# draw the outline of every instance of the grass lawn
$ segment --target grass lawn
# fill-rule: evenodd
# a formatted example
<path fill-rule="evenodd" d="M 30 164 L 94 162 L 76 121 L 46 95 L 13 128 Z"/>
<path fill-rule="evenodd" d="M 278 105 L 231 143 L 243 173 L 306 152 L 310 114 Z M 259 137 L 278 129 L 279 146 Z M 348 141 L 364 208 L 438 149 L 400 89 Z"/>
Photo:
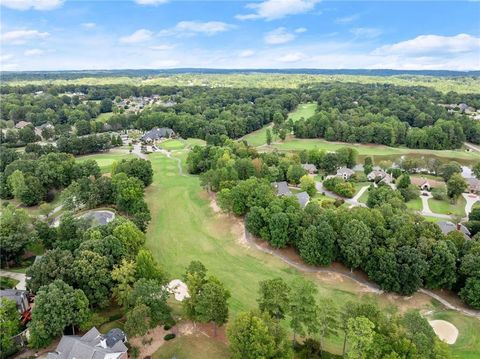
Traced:
<path fill-rule="evenodd" d="M 219 341 L 200 334 L 192 335 L 180 337 L 167 342 L 156 352 L 152 356 L 153 359 L 169 359 L 173 358 L 190 359 L 221 359 L 228 358 L 230 353 L 228 348 L 226 345 Z"/>
<path fill-rule="evenodd" d="M 102 174 L 110 172 L 112 164 L 116 161 L 120 161 L 122 159 L 129 159 L 137 157 L 132 154 L 123 153 L 109 152 L 106 153 L 95 154 L 76 157 L 76 161 L 80 162 L 85 161 L 91 159 L 96 160 L 101 170 Z"/>
<path fill-rule="evenodd" d="M 0 289 L 11 289 L 15 287 L 19 282 L 18 280 L 12 278 L 1 276 L 0 277 Z"/>
<path fill-rule="evenodd" d="M 453 160 L 458 159 L 469 160 L 474 161 L 478 160 L 478 154 L 461 150 L 438 150 L 412 149 L 401 147 L 391 147 L 380 145 L 355 144 L 336 142 L 331 142 L 321 139 L 299 139 L 291 136 L 281 143 L 273 144 L 272 147 L 280 150 L 289 151 L 298 150 L 296 151 L 315 149 L 330 151 L 335 151 L 344 147 L 351 147 L 356 149 L 360 155 L 377 156 L 402 155 L 412 154 L 413 155 L 431 155 Z"/>
<path fill-rule="evenodd" d="M 113 112 L 109 112 L 105 113 L 102 113 L 97 116 L 95 120 L 100 122 L 104 122 L 104 123 L 110 118 L 113 116 Z"/>
<path fill-rule="evenodd" d="M 421 198 L 418 198 L 411 200 L 406 203 L 407 207 L 408 208 L 417 211 L 421 211 L 423 208 L 422 202 Z"/>
<path fill-rule="evenodd" d="M 393 305 L 410 305 L 419 308 L 432 308 L 431 302 L 424 300 L 420 302 L 399 301 L 390 296 L 369 294 L 355 283 L 347 279 L 299 272 L 277 258 L 253 249 L 242 242 L 242 224 L 231 216 L 214 213 L 210 206 L 208 197 L 200 186 L 199 178 L 195 176 L 179 176 L 175 161 L 160 154 L 150 154 L 149 158 L 152 162 L 154 170 L 153 184 L 147 188 L 145 198 L 152 214 L 152 220 L 148 228 L 146 245 L 172 278 L 180 278 L 189 262 L 193 260 L 199 260 L 205 264 L 211 274 L 219 278 L 231 292 L 232 296 L 229 302 L 230 312 L 232 317 L 241 311 L 255 308 L 259 281 L 280 276 L 289 282 L 305 277 L 313 281 L 316 285 L 321 296 L 332 298 L 341 307 L 346 301 L 365 302 L 375 301 L 383 308 Z M 342 345 L 342 337 L 331 337 L 326 344 L 326 349 L 338 354 Z M 164 352 L 163 349 L 156 354 L 169 356 L 172 352 Z M 179 157 L 184 161 L 186 156 L 183 152 Z M 175 340 L 167 345 L 175 345 Z"/>
<path fill-rule="evenodd" d="M 301 118 L 308 118 L 314 115 L 317 104 L 313 103 L 307 103 L 305 104 L 299 104 L 295 110 L 290 113 L 288 117 L 292 119 L 294 122 L 299 120 Z M 268 128 L 273 128 L 272 124 L 268 124 L 262 128 L 247 135 L 242 138 L 252 146 L 260 146 L 266 144 L 266 133 Z M 274 142 L 279 140 L 278 136 L 275 136 L 272 132 L 272 141 Z"/>
<path fill-rule="evenodd" d="M 194 146 L 198 145 L 199 146 L 206 146 L 206 141 L 201 139 L 193 138 L 189 138 L 185 140 L 184 140 L 187 145 Z"/>
<path fill-rule="evenodd" d="M 185 147 L 185 143 L 183 141 L 175 139 L 167 139 L 169 140 L 162 141 L 159 145 L 159 147 L 164 149 L 167 150 L 177 150 L 182 149 Z"/>
<path fill-rule="evenodd" d="M 475 318 L 463 316 L 458 316 L 455 312 L 450 310 L 448 311 L 440 311 L 433 314 L 433 319 L 442 320 L 446 320 L 456 326 L 459 331 L 459 335 L 457 341 L 451 347 L 455 358 L 468 359 L 477 359 L 480 355 L 480 341 L 478 337 L 479 329 L 479 320 Z"/>
<path fill-rule="evenodd" d="M 358 200 L 358 202 L 362 203 L 366 203 L 368 199 L 369 194 L 369 190 L 367 189 L 360 197 Z"/>
<path fill-rule="evenodd" d="M 435 213 L 444 214 L 452 214 L 461 216 L 465 216 L 465 206 L 466 202 L 462 195 L 457 201 L 456 204 L 452 204 L 447 200 L 443 201 L 441 200 L 437 200 L 432 198 L 428 200 L 431 211 Z"/>

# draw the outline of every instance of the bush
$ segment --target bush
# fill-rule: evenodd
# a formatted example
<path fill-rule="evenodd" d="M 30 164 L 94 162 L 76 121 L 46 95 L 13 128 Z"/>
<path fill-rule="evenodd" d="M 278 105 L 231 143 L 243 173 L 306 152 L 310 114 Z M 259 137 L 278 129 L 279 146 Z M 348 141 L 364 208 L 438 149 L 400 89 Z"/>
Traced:
<path fill-rule="evenodd" d="M 108 321 L 115 321 L 121 319 L 123 317 L 122 313 L 116 313 L 118 314 L 111 315 L 108 319 Z"/>
<path fill-rule="evenodd" d="M 172 328 L 169 324 L 165 324 L 163 328 L 165 330 L 170 330 Z"/>
<path fill-rule="evenodd" d="M 439 200 L 446 200 L 447 198 L 447 193 L 445 189 L 443 188 L 433 188 L 431 192 L 434 199 Z"/>
<path fill-rule="evenodd" d="M 177 336 L 173 333 L 170 333 L 164 336 L 164 340 L 167 341 L 174 339 Z"/>
<path fill-rule="evenodd" d="M 134 359 L 138 358 L 140 354 L 140 351 L 138 347 L 133 346 L 130 348 L 129 355 L 130 357 Z"/>

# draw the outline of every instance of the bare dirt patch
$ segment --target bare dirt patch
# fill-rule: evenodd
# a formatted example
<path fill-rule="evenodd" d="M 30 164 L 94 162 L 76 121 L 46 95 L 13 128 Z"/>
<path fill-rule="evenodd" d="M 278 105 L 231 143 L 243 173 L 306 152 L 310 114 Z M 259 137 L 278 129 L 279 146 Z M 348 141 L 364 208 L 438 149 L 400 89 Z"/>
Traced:
<path fill-rule="evenodd" d="M 434 331 L 439 338 L 441 340 L 446 343 L 451 345 L 455 343 L 458 337 L 459 332 L 457 328 L 451 323 L 447 321 L 441 320 L 433 320 L 428 322 L 432 327 Z"/>

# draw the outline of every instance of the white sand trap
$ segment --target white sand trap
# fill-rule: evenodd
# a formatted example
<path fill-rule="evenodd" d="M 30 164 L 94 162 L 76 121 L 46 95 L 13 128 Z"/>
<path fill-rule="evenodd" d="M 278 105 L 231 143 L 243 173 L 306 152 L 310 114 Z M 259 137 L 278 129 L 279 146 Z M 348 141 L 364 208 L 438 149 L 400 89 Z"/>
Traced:
<path fill-rule="evenodd" d="M 175 279 L 171 281 L 170 281 L 167 287 L 170 292 L 170 293 L 174 294 L 175 299 L 178 301 L 182 301 L 186 298 L 189 298 L 188 288 L 186 284 L 180 280 L 179 279 Z"/>
<path fill-rule="evenodd" d="M 434 331 L 439 338 L 439 339 L 448 344 L 453 344 L 456 342 L 458 335 L 458 329 L 451 323 L 447 321 L 441 320 L 433 320 L 428 322 L 432 327 Z"/>

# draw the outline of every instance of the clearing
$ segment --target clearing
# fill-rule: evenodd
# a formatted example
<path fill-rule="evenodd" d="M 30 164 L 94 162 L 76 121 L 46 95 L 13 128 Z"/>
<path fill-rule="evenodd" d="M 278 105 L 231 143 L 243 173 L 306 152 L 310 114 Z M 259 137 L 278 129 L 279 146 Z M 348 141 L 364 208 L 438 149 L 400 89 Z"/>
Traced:
<path fill-rule="evenodd" d="M 76 161 L 81 162 L 91 159 L 96 160 L 101 170 L 102 174 L 108 173 L 111 171 L 111 167 L 114 162 L 117 162 L 123 159 L 128 159 L 135 158 L 135 156 L 131 154 L 127 154 L 124 152 L 119 152 L 112 150 L 110 152 L 97 154 L 87 155 L 76 157 Z"/>

